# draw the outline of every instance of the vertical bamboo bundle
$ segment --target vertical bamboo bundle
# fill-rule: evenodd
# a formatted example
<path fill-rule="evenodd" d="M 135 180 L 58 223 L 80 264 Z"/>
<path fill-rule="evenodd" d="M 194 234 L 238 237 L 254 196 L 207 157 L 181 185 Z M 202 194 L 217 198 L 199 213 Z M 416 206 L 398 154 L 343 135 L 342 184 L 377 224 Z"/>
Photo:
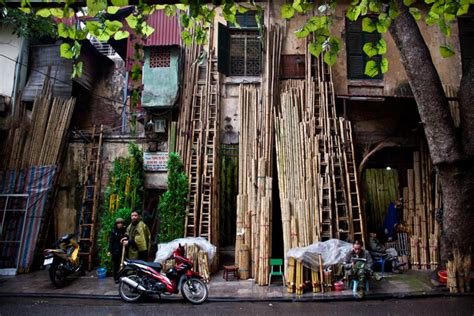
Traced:
<path fill-rule="evenodd" d="M 303 277 L 303 265 L 301 261 L 296 261 L 296 278 L 295 286 L 296 294 L 298 295 L 302 295 L 303 293 L 304 284 Z"/>
<path fill-rule="evenodd" d="M 288 269 L 287 276 L 286 281 L 287 279 L 287 285 L 288 293 L 294 293 L 295 291 L 295 287 L 296 261 L 294 258 L 290 257 L 288 260 Z"/>
<path fill-rule="evenodd" d="M 210 271 L 209 266 L 208 253 L 204 251 L 199 251 L 198 256 L 199 267 L 199 271 L 205 283 L 208 283 L 210 279 Z"/>
<path fill-rule="evenodd" d="M 415 235 L 410 237 L 410 247 L 411 259 L 412 269 L 413 269 L 417 270 L 419 267 L 419 240 L 418 236 Z"/>
<path fill-rule="evenodd" d="M 245 244 L 241 244 L 240 247 L 240 252 L 238 264 L 239 268 L 239 275 L 240 279 L 245 280 L 249 278 L 250 273 L 249 269 L 250 261 L 249 246 Z"/>

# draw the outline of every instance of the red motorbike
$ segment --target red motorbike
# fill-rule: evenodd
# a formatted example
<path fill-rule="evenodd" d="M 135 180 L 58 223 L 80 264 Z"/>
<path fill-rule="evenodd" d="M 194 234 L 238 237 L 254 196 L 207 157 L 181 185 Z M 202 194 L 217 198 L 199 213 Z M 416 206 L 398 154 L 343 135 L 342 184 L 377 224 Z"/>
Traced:
<path fill-rule="evenodd" d="M 191 270 L 193 266 L 192 262 L 184 257 L 184 247 L 180 245 L 173 253 L 171 259 L 175 259 L 176 265 L 164 273 L 162 272 L 162 267 L 161 263 L 147 262 L 140 260 L 124 260 L 124 267 L 120 272 L 118 276 L 119 282 L 119 293 L 122 299 L 127 302 L 137 302 L 147 295 L 164 295 L 168 295 L 181 293 L 185 299 L 194 304 L 202 304 L 208 298 L 208 289 L 200 274 Z"/>

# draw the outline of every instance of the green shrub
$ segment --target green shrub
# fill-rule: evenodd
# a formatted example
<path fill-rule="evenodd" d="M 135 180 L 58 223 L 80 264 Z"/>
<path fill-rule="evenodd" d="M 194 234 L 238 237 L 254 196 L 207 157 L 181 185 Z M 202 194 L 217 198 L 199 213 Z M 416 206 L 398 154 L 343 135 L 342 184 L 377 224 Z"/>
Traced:
<path fill-rule="evenodd" d="M 168 188 L 161 198 L 159 205 L 160 225 L 160 231 L 158 235 L 158 242 L 162 243 L 170 241 L 184 236 L 184 226 L 186 211 L 188 192 L 188 178 L 184 171 L 183 164 L 178 154 L 176 153 L 170 153 L 167 165 L 168 167 Z"/>
<path fill-rule="evenodd" d="M 109 245 L 109 236 L 115 224 L 115 220 L 120 217 L 129 223 L 131 211 L 136 208 L 141 208 L 144 189 L 144 181 L 143 158 L 142 152 L 136 144 L 130 142 L 129 147 L 129 155 L 126 157 L 120 157 L 115 160 L 113 164 L 113 169 L 109 174 L 108 184 L 105 191 L 105 197 L 103 211 L 100 217 L 100 229 L 98 235 L 98 254 L 101 267 L 106 267 L 110 272 L 112 267 L 112 258 L 107 256 Z"/>

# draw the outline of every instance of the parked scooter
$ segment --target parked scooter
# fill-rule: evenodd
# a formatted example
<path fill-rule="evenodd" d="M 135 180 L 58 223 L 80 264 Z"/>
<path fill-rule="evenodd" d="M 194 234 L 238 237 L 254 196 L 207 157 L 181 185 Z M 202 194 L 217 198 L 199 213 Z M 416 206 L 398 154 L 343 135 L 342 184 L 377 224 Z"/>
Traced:
<path fill-rule="evenodd" d="M 147 262 L 140 260 L 124 260 L 124 267 L 120 272 L 118 276 L 119 280 L 119 293 L 122 299 L 127 302 L 137 302 L 146 295 L 151 294 L 159 295 L 161 299 L 161 294 L 168 295 L 181 293 L 185 299 L 194 304 L 202 304 L 208 298 L 208 289 L 200 274 L 191 270 L 193 266 L 192 262 L 184 257 L 184 247 L 180 245 L 173 253 L 171 259 L 175 259 L 176 265 L 164 273 L 162 272 L 162 265 L 159 263 Z"/>
<path fill-rule="evenodd" d="M 43 251 L 44 257 L 44 265 L 49 272 L 50 279 L 54 286 L 61 289 L 66 283 L 66 277 L 71 274 L 78 272 L 84 273 L 82 260 L 79 256 L 80 246 L 74 238 L 75 234 L 68 234 L 58 239 L 54 245 L 55 249 L 46 249 Z"/>

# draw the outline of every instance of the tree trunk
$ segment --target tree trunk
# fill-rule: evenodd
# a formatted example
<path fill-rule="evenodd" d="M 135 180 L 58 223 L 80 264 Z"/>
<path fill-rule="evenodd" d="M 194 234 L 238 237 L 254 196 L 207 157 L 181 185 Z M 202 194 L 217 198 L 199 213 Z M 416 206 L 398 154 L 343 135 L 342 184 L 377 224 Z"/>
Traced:
<path fill-rule="evenodd" d="M 423 38 L 415 21 L 401 0 L 396 0 L 402 14 L 391 24 L 390 31 L 400 52 L 419 111 L 433 163 L 438 169 L 443 196 L 443 240 L 446 247 L 447 255 L 450 265 L 454 269 L 448 269 L 448 279 L 456 280 L 455 285 L 451 287 L 451 292 L 468 290 L 469 283 L 467 278 L 470 272 L 470 259 L 472 247 L 474 243 L 474 203 L 472 198 L 474 191 L 474 167 L 472 153 L 472 139 L 468 136 L 473 132 L 469 129 L 474 111 L 472 97 L 469 101 L 471 106 L 464 102 L 461 106 L 461 120 L 464 124 L 465 132 L 457 133 L 449 111 L 449 106 L 438 73 L 433 64 L 429 50 Z M 472 80 L 463 78 L 462 84 L 469 84 Z M 472 93 L 472 85 L 465 93 L 466 97 Z M 461 88 L 462 92 L 466 90 Z"/>

